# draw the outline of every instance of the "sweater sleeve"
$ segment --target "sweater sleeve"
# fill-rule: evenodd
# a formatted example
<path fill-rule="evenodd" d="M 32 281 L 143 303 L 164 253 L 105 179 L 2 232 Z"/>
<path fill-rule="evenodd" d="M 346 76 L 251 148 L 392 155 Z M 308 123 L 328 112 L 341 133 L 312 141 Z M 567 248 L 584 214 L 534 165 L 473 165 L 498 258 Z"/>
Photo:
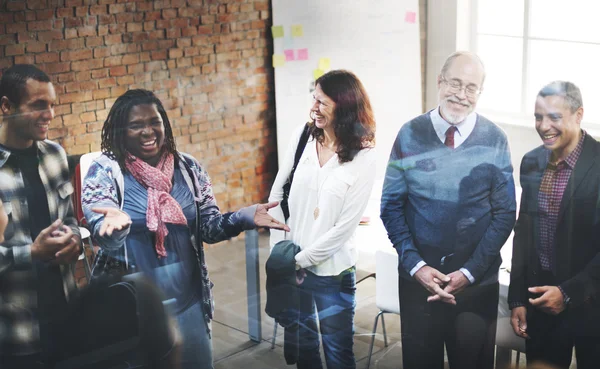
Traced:
<path fill-rule="evenodd" d="M 96 161 L 93 161 L 84 180 L 81 199 L 82 207 L 86 220 L 91 230 L 94 240 L 98 242 L 101 247 L 108 250 L 114 250 L 122 247 L 129 232 L 129 227 L 119 231 L 114 231 L 111 236 L 105 235 L 99 237 L 99 232 L 104 216 L 91 210 L 97 208 L 104 207 L 120 209 L 120 204 L 118 198 L 118 191 L 112 175 L 112 169 L 109 167 L 105 167 Z"/>
<path fill-rule="evenodd" d="M 202 241 L 211 244 L 226 240 L 239 234 L 243 231 L 255 228 L 254 217 L 257 207 L 256 205 L 246 207 L 234 212 L 221 213 L 216 201 L 213 191 L 212 183 L 208 174 L 199 164 L 196 160 L 188 156 L 192 161 L 192 170 L 195 178 L 193 180 L 199 194 L 199 206 L 202 237 Z"/>
<path fill-rule="evenodd" d="M 386 171 L 383 187 L 381 202 L 381 218 L 386 229 L 390 240 L 399 255 L 399 263 L 407 273 L 414 272 L 413 270 L 419 263 L 422 267 L 425 263 L 414 243 L 412 235 L 407 223 L 405 215 L 405 206 L 408 196 L 408 187 L 406 181 L 404 169 L 402 165 L 402 149 L 401 138 L 403 133 L 402 129 L 396 139 L 391 152 Z"/>

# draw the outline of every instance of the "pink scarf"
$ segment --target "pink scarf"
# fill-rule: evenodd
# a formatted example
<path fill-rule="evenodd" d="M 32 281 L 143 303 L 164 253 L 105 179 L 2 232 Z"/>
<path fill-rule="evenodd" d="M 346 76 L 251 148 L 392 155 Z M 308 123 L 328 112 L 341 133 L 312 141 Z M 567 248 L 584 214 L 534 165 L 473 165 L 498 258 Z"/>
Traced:
<path fill-rule="evenodd" d="M 168 234 L 168 230 L 165 223 L 178 224 L 188 224 L 180 205 L 170 194 L 172 187 L 171 179 L 172 181 L 174 170 L 174 156 L 169 153 L 164 153 L 156 167 L 151 166 L 139 158 L 129 155 L 130 160 L 126 160 L 126 168 L 140 184 L 146 188 L 148 192 L 148 198 L 146 220 L 146 224 L 148 229 L 156 234 L 156 239 L 155 248 L 159 258 L 166 257 L 167 253 L 164 246 L 164 239 Z"/>

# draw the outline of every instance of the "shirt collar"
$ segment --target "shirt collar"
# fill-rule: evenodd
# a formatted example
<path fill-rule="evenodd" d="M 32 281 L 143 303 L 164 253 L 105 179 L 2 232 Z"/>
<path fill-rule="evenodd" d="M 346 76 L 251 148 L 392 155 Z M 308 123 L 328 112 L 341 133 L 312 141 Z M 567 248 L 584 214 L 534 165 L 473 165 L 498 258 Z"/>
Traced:
<path fill-rule="evenodd" d="M 586 135 L 586 131 L 582 129 L 581 131 L 582 133 L 581 137 L 575 149 L 563 160 L 558 162 L 556 166 L 562 165 L 560 164 L 563 163 L 571 169 L 574 168 L 581 153 L 582 152 L 583 144 Z M 548 161 L 550 164 L 550 157 L 552 151 L 548 150 Z"/>
<path fill-rule="evenodd" d="M 441 115 L 439 111 L 440 107 L 438 106 L 437 108 L 431 111 L 430 116 L 433 126 L 437 136 L 443 141 L 446 132 L 448 128 L 452 125 L 445 120 Z M 454 125 L 457 129 L 457 131 L 460 136 L 467 137 L 473 130 L 475 126 L 477 118 L 477 114 L 475 112 L 471 112 L 463 121 L 459 123 Z"/>
<path fill-rule="evenodd" d="M 12 153 L 12 152 L 9 148 L 5 146 L 0 144 L 0 168 L 1 168 L 5 165 Z M 47 153 L 43 145 L 40 144 L 40 141 L 35 141 L 34 143 L 37 147 L 37 153 L 38 157 Z"/>

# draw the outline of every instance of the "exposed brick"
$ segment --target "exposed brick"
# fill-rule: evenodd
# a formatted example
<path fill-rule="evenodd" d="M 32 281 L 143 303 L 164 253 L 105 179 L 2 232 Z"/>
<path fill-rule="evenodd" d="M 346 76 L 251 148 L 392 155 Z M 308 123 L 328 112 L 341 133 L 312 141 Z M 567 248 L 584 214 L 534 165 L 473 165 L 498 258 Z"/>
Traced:
<path fill-rule="evenodd" d="M 114 23 L 115 21 L 115 16 L 111 14 L 101 14 L 99 15 L 98 16 L 98 22 L 100 25 L 104 25 Z"/>
<path fill-rule="evenodd" d="M 74 9 L 70 7 L 62 7 L 56 9 L 56 17 L 61 18 L 74 16 Z"/>
<path fill-rule="evenodd" d="M 85 43 L 87 48 L 91 48 L 100 46 L 104 45 L 104 41 L 103 37 L 86 37 L 85 39 Z"/>
<path fill-rule="evenodd" d="M 51 30 L 53 26 L 52 20 L 45 20 L 41 21 L 36 21 L 28 22 L 27 25 L 27 29 L 30 31 L 36 31 Z"/>
<path fill-rule="evenodd" d="M 101 59 L 91 59 L 89 60 L 85 60 L 72 62 L 71 67 L 72 70 L 75 71 L 90 70 L 95 69 L 102 68 L 103 64 L 103 60 Z"/>
<path fill-rule="evenodd" d="M 86 26 L 78 28 L 78 33 L 79 37 L 94 36 L 98 35 L 97 34 L 96 27 L 92 26 Z"/>
<path fill-rule="evenodd" d="M 104 65 L 105 67 L 109 67 L 118 66 L 122 64 L 122 56 L 112 56 L 104 59 Z"/>
<path fill-rule="evenodd" d="M 35 62 L 35 55 L 18 55 L 14 57 L 14 63 L 17 64 L 34 64 Z"/>
<path fill-rule="evenodd" d="M 71 64 L 67 62 L 64 62 L 60 63 L 52 63 L 46 64 L 43 66 L 45 71 L 50 74 L 55 74 L 67 72 L 71 70 L 70 65 Z"/>
<path fill-rule="evenodd" d="M 8 23 L 10 24 L 6 24 L 6 33 L 11 33 L 26 32 L 27 30 L 27 24 L 25 23 Z"/>
<path fill-rule="evenodd" d="M 50 53 L 43 53 L 35 55 L 35 63 L 37 64 L 58 62 L 59 60 L 59 54 L 56 52 L 52 52 Z"/>
<path fill-rule="evenodd" d="M 80 115 L 80 118 L 83 123 L 95 122 L 96 120 L 96 116 L 95 112 L 85 112 Z"/>
<path fill-rule="evenodd" d="M 28 42 L 26 48 L 27 53 L 36 53 L 45 52 L 47 44 L 42 42 Z"/>
<path fill-rule="evenodd" d="M 70 28 L 79 27 L 83 26 L 83 20 L 82 18 L 74 17 L 68 17 L 64 19 L 64 26 Z"/>
<path fill-rule="evenodd" d="M 110 4 L 109 7 L 109 13 L 114 14 L 122 13 L 125 12 L 126 8 L 125 9 L 125 4 Z"/>
<path fill-rule="evenodd" d="M 25 48 L 23 44 L 19 44 L 15 45 L 9 45 L 5 46 L 5 55 L 8 56 L 20 55 L 24 54 L 25 50 Z"/>
<path fill-rule="evenodd" d="M 163 9 L 162 14 L 162 18 L 165 19 L 172 19 L 177 17 L 177 10 L 175 9 Z"/>
<path fill-rule="evenodd" d="M 87 6 L 79 6 L 75 8 L 75 15 L 79 17 L 84 17 L 88 15 L 89 13 L 89 7 Z"/>
<path fill-rule="evenodd" d="M 108 6 L 106 5 L 96 5 L 94 6 L 90 6 L 90 11 L 89 9 L 90 15 L 100 15 L 107 14 L 108 12 Z"/>
<path fill-rule="evenodd" d="M 79 91 L 81 92 L 71 93 L 67 93 L 60 96 L 59 97 L 60 102 L 61 104 L 77 102 L 89 101 L 92 100 L 92 91 Z M 67 125 L 66 123 L 65 121 L 65 125 Z M 63 119 L 64 121 L 64 116 Z"/>
<path fill-rule="evenodd" d="M 45 9 L 41 10 L 38 10 L 35 12 L 37 21 L 38 20 L 48 20 L 53 18 L 54 16 L 54 9 Z"/>
<path fill-rule="evenodd" d="M 64 30 L 65 32 L 65 39 L 70 39 L 77 38 L 77 29 L 75 28 L 68 29 L 68 28 Z"/>
<path fill-rule="evenodd" d="M 114 66 L 109 69 L 109 74 L 111 77 L 114 76 L 121 76 L 126 74 L 127 72 L 126 66 Z"/>
<path fill-rule="evenodd" d="M 78 60 L 91 59 L 93 55 L 92 49 L 84 49 L 82 50 L 68 51 L 64 51 L 60 53 L 61 59 L 61 61 L 74 61 Z"/>
<path fill-rule="evenodd" d="M 125 65 L 134 64 L 139 63 L 139 54 L 126 54 L 128 55 L 124 55 L 122 59 L 122 64 Z"/>
<path fill-rule="evenodd" d="M 119 44 L 122 42 L 122 35 L 120 34 L 117 34 L 113 35 L 108 35 L 104 36 L 104 41 L 106 45 L 110 45 Z"/>

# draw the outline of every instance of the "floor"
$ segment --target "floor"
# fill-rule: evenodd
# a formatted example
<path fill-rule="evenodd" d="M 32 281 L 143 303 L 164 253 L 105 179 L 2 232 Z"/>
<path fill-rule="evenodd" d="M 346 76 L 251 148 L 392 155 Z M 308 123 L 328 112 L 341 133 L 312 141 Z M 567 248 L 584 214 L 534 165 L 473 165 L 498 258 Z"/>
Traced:
<path fill-rule="evenodd" d="M 244 240 L 236 240 L 206 247 L 206 256 L 211 278 L 215 284 L 214 291 L 216 306 L 215 319 L 213 323 L 213 341 L 215 364 L 215 369 L 238 368 L 252 369 L 287 368 L 283 355 L 283 329 L 278 329 L 275 348 L 271 350 L 271 340 L 273 332 L 273 320 L 264 313 L 264 305 L 266 301 L 264 265 L 269 255 L 268 237 L 263 233 L 259 237 L 260 277 L 262 312 L 261 324 L 262 338 L 260 343 L 251 342 L 248 335 L 248 326 L 246 281 L 245 246 Z M 358 368 L 366 368 L 367 358 L 374 320 L 378 310 L 375 304 L 375 279 L 369 278 L 357 285 L 357 304 L 355 320 L 355 352 Z M 385 348 L 380 324 L 377 334 L 370 368 L 401 368 L 400 320 L 398 315 L 391 314 L 385 316 L 385 320 L 389 346 Z M 366 255 L 358 265 L 357 278 L 374 271 L 374 261 Z"/>

